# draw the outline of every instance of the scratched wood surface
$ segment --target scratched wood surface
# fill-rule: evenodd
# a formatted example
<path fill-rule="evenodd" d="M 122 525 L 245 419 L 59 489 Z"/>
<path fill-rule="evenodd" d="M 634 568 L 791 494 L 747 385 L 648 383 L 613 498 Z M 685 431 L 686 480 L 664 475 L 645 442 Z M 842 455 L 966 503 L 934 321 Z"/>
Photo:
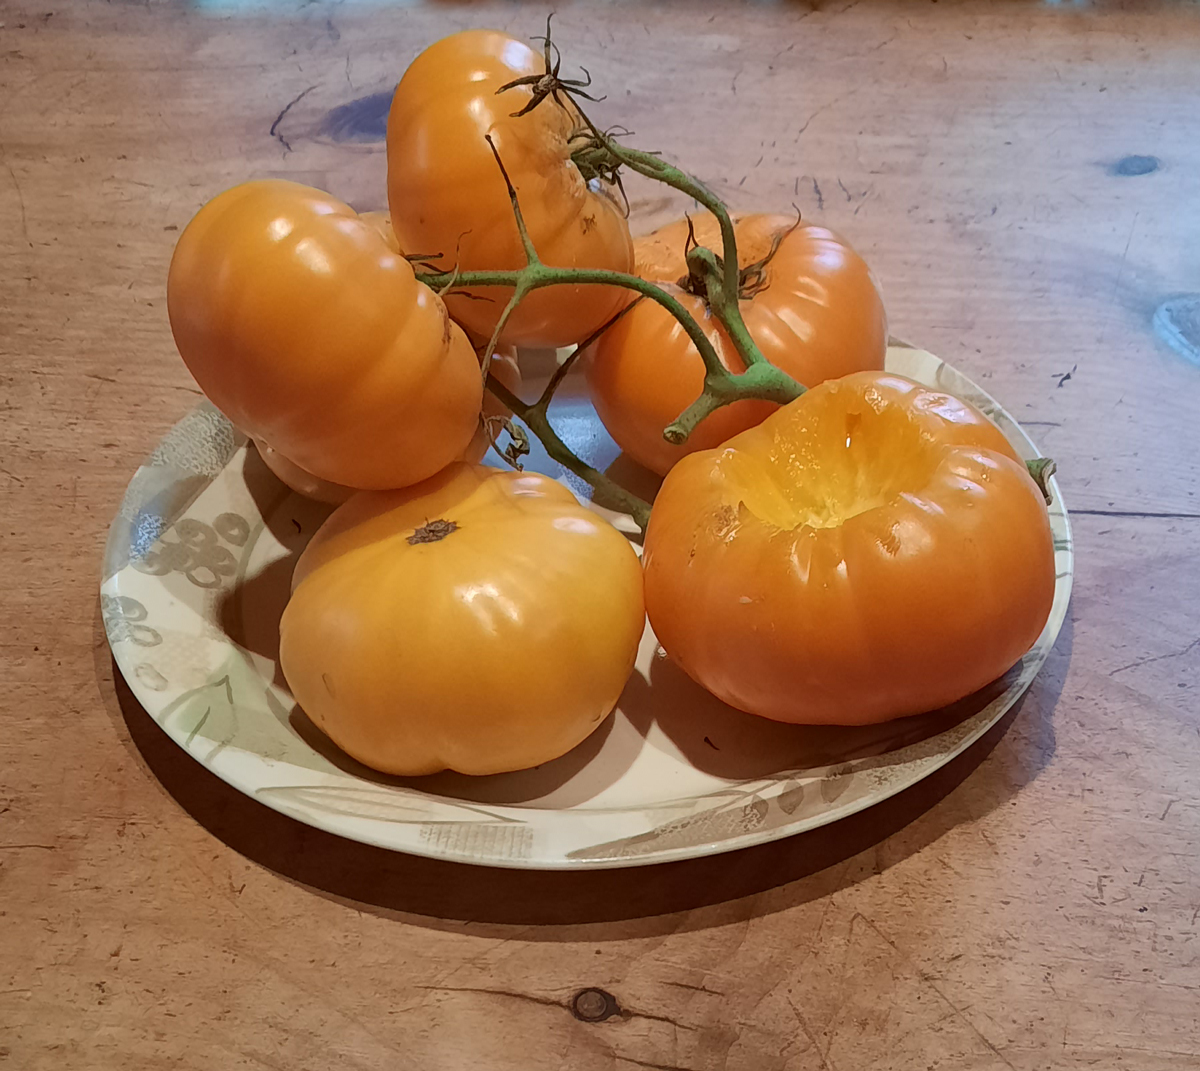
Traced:
<path fill-rule="evenodd" d="M 325 186 L 364 207 L 383 204 L 385 93 L 420 46 L 454 29 L 482 23 L 537 34 L 542 7 L 489 4 L 113 4 L 2 0 L 0 21 L 0 1067 L 19 1069 L 542 1069 L 702 1071 L 1045 1071 L 1182 1071 L 1200 1066 L 1200 570 L 1196 570 L 1200 283 L 1200 15 L 1194 6 L 967 4 L 558 4 L 559 40 L 610 94 L 597 113 L 708 178 L 739 209 L 799 209 L 846 232 L 871 261 L 886 292 L 894 333 L 955 361 L 1021 416 L 1059 462 L 1078 541 L 1077 596 L 1056 652 L 1015 718 L 949 771 L 883 807 L 822 832 L 716 861 L 587 877 L 478 871 L 391 855 L 318 833 L 249 804 L 181 755 L 115 680 L 97 611 L 97 568 L 108 522 L 138 461 L 197 398 L 167 331 L 164 278 L 176 233 L 209 196 L 247 176 L 284 175 Z M 641 185 L 632 191 L 635 225 L 646 230 L 680 206 Z M 596 1023 L 572 1015 L 573 997 L 592 986 L 580 1007 L 615 1013 Z"/>

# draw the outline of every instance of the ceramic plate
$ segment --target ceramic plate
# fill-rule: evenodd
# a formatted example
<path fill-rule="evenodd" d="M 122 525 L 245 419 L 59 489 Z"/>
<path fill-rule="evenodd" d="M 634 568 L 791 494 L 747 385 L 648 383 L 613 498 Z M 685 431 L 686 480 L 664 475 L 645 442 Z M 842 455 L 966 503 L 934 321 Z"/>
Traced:
<path fill-rule="evenodd" d="M 291 492 L 271 475 L 247 441 L 212 406 L 200 405 L 174 427 L 135 475 L 109 534 L 101 592 L 103 620 L 116 662 L 138 700 L 168 735 L 194 759 L 246 795 L 305 823 L 370 845 L 464 862 L 521 868 L 584 869 L 655 863 L 737 849 L 824 825 L 890 797 L 937 770 L 980 738 L 1019 698 L 1042 666 L 1063 623 L 1072 584 L 1072 546 L 1068 520 L 1055 486 L 1050 515 L 1055 538 L 1057 583 L 1050 619 L 1033 649 L 999 682 L 951 708 L 873 728 L 783 726 L 734 711 L 698 688 L 665 658 L 647 628 L 632 677 L 614 714 L 574 752 L 534 770 L 479 778 L 448 774 L 405 779 L 376 774 L 338 751 L 297 708 L 278 669 L 278 627 L 295 558 L 329 510 Z M 1010 415 L 965 376 L 927 352 L 893 344 L 887 368 L 970 400 L 992 418 L 1026 458 L 1039 452 Z M 625 465 L 582 396 L 568 393 L 550 411 L 564 439 L 600 467 Z M 536 453 L 528 466 L 564 478 L 582 498 L 591 491 Z"/>

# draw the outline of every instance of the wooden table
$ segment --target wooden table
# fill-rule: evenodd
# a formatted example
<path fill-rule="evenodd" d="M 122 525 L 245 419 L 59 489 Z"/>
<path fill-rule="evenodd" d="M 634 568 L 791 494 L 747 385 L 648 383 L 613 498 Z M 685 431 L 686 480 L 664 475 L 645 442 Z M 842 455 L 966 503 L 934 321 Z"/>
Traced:
<path fill-rule="evenodd" d="M 104 534 L 135 466 L 198 394 L 173 348 L 165 311 L 165 273 L 177 232 L 208 197 L 247 176 L 284 175 L 324 186 L 367 208 L 383 204 L 385 93 L 421 46 L 457 28 L 492 23 L 529 36 L 542 30 L 543 9 L 496 4 L 117 4 L 6 0 L 0 5 L 0 750 L 0 1067 L 17 1069 L 306 1069 L 774 1071 L 1185 1070 L 1200 1067 L 1200 664 L 1197 466 L 1200 442 L 1200 14 L 1195 7 L 846 2 L 813 4 L 559 4 L 559 41 L 610 93 L 598 113 L 705 176 L 739 209 L 800 209 L 848 233 L 881 277 L 895 333 L 949 358 L 1003 399 L 1057 459 L 1078 542 L 1077 594 L 1056 651 L 1015 719 L 938 778 L 871 812 L 810 836 L 699 864 L 585 876 L 485 871 L 386 854 L 315 832 L 247 802 L 177 751 L 113 676 L 95 589 Z M 620 1012 L 598 1023 L 573 1017 L 572 998 L 588 986 L 608 991 Z M 680 207 L 640 184 L 633 192 L 635 223 L 646 229 Z"/>

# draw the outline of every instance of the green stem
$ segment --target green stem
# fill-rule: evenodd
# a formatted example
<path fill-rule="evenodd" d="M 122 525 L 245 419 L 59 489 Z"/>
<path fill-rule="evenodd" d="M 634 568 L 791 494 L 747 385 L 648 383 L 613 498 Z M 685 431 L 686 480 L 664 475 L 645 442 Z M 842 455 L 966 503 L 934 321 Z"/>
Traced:
<path fill-rule="evenodd" d="M 642 531 L 646 531 L 651 509 L 649 504 L 626 490 L 599 470 L 579 458 L 560 438 L 550 423 L 546 411 L 550 396 L 546 394 L 535 404 L 526 404 L 493 376 L 488 376 L 487 388 L 528 427 L 544 445 L 549 456 L 592 486 L 601 495 L 600 504 L 611 506 L 629 514 Z"/>
<path fill-rule="evenodd" d="M 577 106 L 579 113 L 601 146 L 617 162 L 642 175 L 663 183 L 689 196 L 706 209 L 717 219 L 722 239 L 724 265 L 723 274 L 723 287 L 727 293 L 737 294 L 739 268 L 734 225 L 726 207 L 719 197 L 702 182 L 670 164 L 656 154 L 624 146 L 596 127 Z"/>
<path fill-rule="evenodd" d="M 722 256 L 719 261 L 711 251 L 700 247 L 690 253 L 708 253 L 705 278 L 708 304 L 719 321 L 726 329 L 737 351 L 747 366 L 765 362 L 765 357 L 745 326 L 740 307 L 740 270 L 734 225 L 725 204 L 706 185 L 652 153 L 626 147 L 596 127 L 585 113 L 575 105 L 577 110 L 601 149 L 611 157 L 610 169 L 616 163 L 623 164 L 631 170 L 685 193 L 710 212 L 717 219 L 722 239 Z M 714 288 L 709 281 L 719 278 L 719 287 Z"/>
<path fill-rule="evenodd" d="M 611 327 L 631 311 L 643 298 L 639 296 L 626 305 L 584 340 L 577 345 L 575 350 L 564 359 L 553 372 L 536 404 L 546 411 L 559 385 L 580 357 Z"/>
<path fill-rule="evenodd" d="M 705 247 L 695 247 L 689 251 L 686 257 L 690 273 L 703 281 L 706 301 L 724 327 L 731 341 L 747 367 L 768 362 L 751 336 L 740 313 L 740 296 L 736 290 L 731 297 L 725 291 L 726 284 L 721 262 L 711 250 Z"/>
<path fill-rule="evenodd" d="M 614 283 L 625 285 L 678 310 L 677 318 L 691 322 L 695 338 L 707 346 L 716 362 L 715 352 L 699 327 L 675 299 L 636 276 L 625 276 L 621 282 L 611 278 L 621 273 L 554 268 L 541 263 L 529 234 L 512 181 L 489 134 L 486 138 L 507 187 L 526 261 L 524 268 L 514 272 L 460 273 L 456 267 L 452 272 L 419 274 L 418 278 L 427 284 L 447 288 L 456 286 L 511 285 L 513 292 L 494 329 L 481 361 L 487 388 L 539 438 L 552 458 L 587 482 L 612 505 L 628 513 L 645 533 L 649 518 L 650 506 L 577 456 L 560 438 L 549 421 L 548 408 L 555 390 L 566 374 L 567 368 L 557 370 L 536 403 L 526 404 L 490 373 L 491 359 L 505 324 L 522 299 L 533 290 L 561 283 Z M 623 310 L 583 343 L 588 346 L 627 309 Z"/>
<path fill-rule="evenodd" d="M 417 279 L 436 291 L 448 286 L 465 287 L 501 286 L 519 288 L 522 297 L 534 290 L 556 285 L 604 284 L 633 290 L 663 306 L 681 325 L 699 352 L 708 374 L 719 377 L 730 375 L 704 331 L 683 305 L 674 297 L 654 284 L 638 276 L 608 270 L 559 268 L 543 264 L 539 261 L 514 270 L 426 273 L 417 273 Z M 493 337 L 497 337 L 507 316 L 503 316 Z"/>
<path fill-rule="evenodd" d="M 764 361 L 737 375 L 727 374 L 724 380 L 714 382 L 706 379 L 704 392 L 663 432 L 665 439 L 675 445 L 682 445 L 703 419 L 718 409 L 733 402 L 749 399 L 758 399 L 785 405 L 799 397 L 806 390 L 776 366 Z"/>

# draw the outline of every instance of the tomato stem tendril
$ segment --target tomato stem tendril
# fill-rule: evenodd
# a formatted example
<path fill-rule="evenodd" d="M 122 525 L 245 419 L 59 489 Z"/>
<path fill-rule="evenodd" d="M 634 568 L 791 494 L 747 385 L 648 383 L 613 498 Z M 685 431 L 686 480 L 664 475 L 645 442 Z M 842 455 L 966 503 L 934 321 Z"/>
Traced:
<path fill-rule="evenodd" d="M 1031 477 L 1041 492 L 1047 505 L 1052 504 L 1053 499 L 1048 482 L 1057 470 L 1056 462 L 1052 459 L 1047 457 L 1040 457 L 1026 461 L 1026 466 Z"/>

